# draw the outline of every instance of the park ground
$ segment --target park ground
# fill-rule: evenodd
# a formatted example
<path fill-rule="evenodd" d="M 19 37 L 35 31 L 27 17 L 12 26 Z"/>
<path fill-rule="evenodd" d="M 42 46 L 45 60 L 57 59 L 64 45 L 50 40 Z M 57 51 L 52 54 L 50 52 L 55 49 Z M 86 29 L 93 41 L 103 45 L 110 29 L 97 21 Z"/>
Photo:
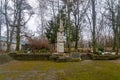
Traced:
<path fill-rule="evenodd" d="M 102 61 L 97 61 L 87 60 L 83 60 L 85 61 L 75 62 L 63 62 L 45 61 L 12 61 L 8 63 L 0 65 L 0 80 L 120 80 L 120 60 Z"/>

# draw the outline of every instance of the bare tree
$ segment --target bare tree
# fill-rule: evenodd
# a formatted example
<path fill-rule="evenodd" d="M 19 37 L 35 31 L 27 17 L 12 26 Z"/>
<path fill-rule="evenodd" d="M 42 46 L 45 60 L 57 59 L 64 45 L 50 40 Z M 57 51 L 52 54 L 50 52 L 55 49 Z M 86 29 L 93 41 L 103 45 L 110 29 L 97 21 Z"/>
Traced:
<path fill-rule="evenodd" d="M 0 50 L 2 50 L 1 47 L 2 49 L 1 44 L 1 36 L 2 26 L 3 16 L 2 12 L 3 10 L 2 6 L 3 6 L 2 0 L 1 0 L 0 5 Z"/>
<path fill-rule="evenodd" d="M 91 0 L 92 10 L 92 25 L 93 29 L 92 33 L 93 45 L 93 53 L 97 52 L 96 51 L 96 15 L 95 4 L 95 0 Z"/>
<path fill-rule="evenodd" d="M 13 32 L 14 30 L 13 31 L 14 27 L 10 28 L 12 29 L 10 30 L 9 23 L 8 10 L 8 6 L 9 8 L 8 3 L 9 5 L 9 0 L 5 0 L 4 5 L 4 13 L 3 13 L 5 17 L 5 21 L 7 32 L 7 42 L 6 40 L 7 46 L 7 50 L 5 51 L 9 51 L 10 49 L 10 44 L 11 46 Z M 11 31 L 11 33 L 9 32 Z"/>
<path fill-rule="evenodd" d="M 117 6 L 116 8 L 117 4 L 117 1 L 110 0 L 106 0 L 106 5 L 105 9 L 109 12 L 108 13 L 104 14 L 107 20 L 108 18 L 109 22 L 108 25 L 113 31 L 113 38 L 114 36 L 113 40 L 114 38 L 113 43 L 113 51 L 117 51 L 115 50 L 119 48 L 116 48 L 119 46 L 116 44 L 120 44 L 118 42 L 118 26 L 116 24 L 118 23 L 115 21 L 120 21 L 116 19 L 119 19 L 115 17 L 117 16 L 118 17 L 116 14 L 119 14 L 119 9 L 117 12 Z M 117 52 L 118 54 L 118 49 Z"/>
<path fill-rule="evenodd" d="M 29 17 L 26 21 L 24 16 L 25 14 L 26 9 L 28 11 L 32 9 L 32 7 L 28 4 L 26 0 L 18 0 L 20 1 L 17 0 L 12 1 L 14 2 L 15 11 L 17 11 L 16 15 L 17 13 L 16 17 L 17 15 L 16 25 L 15 23 L 16 31 L 16 50 L 18 51 L 20 47 L 20 39 L 21 27 L 25 25 L 26 25 L 26 24 L 30 19 L 33 14 L 33 12 L 29 11 L 31 12 L 27 12 L 29 15 Z"/>
<path fill-rule="evenodd" d="M 74 2 L 73 3 L 72 10 L 74 18 L 73 20 L 74 22 L 75 28 L 76 26 L 76 30 L 75 33 L 76 31 L 75 35 L 76 33 L 75 37 L 76 35 L 75 39 L 76 37 L 75 42 L 75 49 L 79 48 L 78 47 L 79 36 L 80 38 L 79 34 L 82 32 L 83 26 L 82 28 L 82 24 L 84 20 L 84 18 L 88 8 L 89 8 L 89 4 L 90 0 L 86 1 L 80 0 L 73 0 Z"/>
<path fill-rule="evenodd" d="M 70 12 L 71 14 L 70 9 L 70 2 L 71 4 L 70 0 L 67 0 L 67 8 L 68 12 L 67 10 L 68 14 L 68 51 L 70 54 L 71 50 L 71 34 L 70 36 L 71 31 L 70 18 Z"/>
<path fill-rule="evenodd" d="M 3 14 L 5 15 L 5 19 L 7 31 L 7 51 L 11 50 L 10 49 L 13 37 L 13 33 L 16 33 L 16 50 L 19 50 L 20 45 L 20 41 L 21 27 L 24 27 L 26 24 L 30 19 L 33 14 L 32 7 L 28 4 L 26 0 L 5 0 L 4 9 L 5 10 Z M 25 15 L 27 14 L 29 17 L 26 19 Z M 9 3 L 10 1 L 12 4 L 11 6 Z"/>
<path fill-rule="evenodd" d="M 120 44 L 119 40 L 120 42 L 120 0 L 118 0 L 117 11 L 116 26 L 116 44 L 117 50 L 116 48 L 116 53 L 118 56 Z"/>
<path fill-rule="evenodd" d="M 37 31 L 41 37 L 42 38 L 46 37 L 44 35 L 44 33 L 45 29 L 44 31 L 46 23 L 46 18 L 45 18 L 48 5 L 47 6 L 48 1 L 46 0 L 37 0 L 38 4 L 38 13 L 39 11 L 38 16 L 39 17 L 38 21 L 39 19 L 38 23 L 39 21 L 38 26 L 38 31 Z M 41 33 L 41 34 L 40 35 L 40 33 Z"/>
<path fill-rule="evenodd" d="M 57 2 L 54 0 L 49 0 L 49 3 L 50 1 L 52 12 L 51 10 L 52 14 L 53 19 L 52 17 L 53 23 L 54 21 L 56 25 L 57 24 L 60 24 L 58 23 L 56 23 L 56 22 L 57 22 L 56 17 L 56 13 L 58 12 L 59 14 L 59 9 L 60 3 L 59 5 L 59 0 L 57 0 Z M 53 43 L 55 44 L 51 44 L 51 48 L 53 52 L 54 51 L 56 47 L 54 46 L 57 44 Z M 59 21 L 60 19 L 60 14 L 59 16 Z M 53 25 L 54 28 L 56 26 L 54 25 Z"/>

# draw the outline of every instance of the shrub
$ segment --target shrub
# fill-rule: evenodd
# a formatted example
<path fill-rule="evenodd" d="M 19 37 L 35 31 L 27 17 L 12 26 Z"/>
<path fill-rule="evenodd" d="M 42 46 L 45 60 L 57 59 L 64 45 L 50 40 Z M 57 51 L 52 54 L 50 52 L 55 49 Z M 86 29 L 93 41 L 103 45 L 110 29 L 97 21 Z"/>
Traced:
<path fill-rule="evenodd" d="M 98 45 L 98 51 L 104 52 L 104 48 L 101 44 L 99 47 Z"/>
<path fill-rule="evenodd" d="M 0 55 L 0 64 L 3 64 L 9 62 L 13 60 L 10 56 L 6 54 L 7 55 Z"/>
<path fill-rule="evenodd" d="M 33 38 L 35 39 L 30 39 L 29 42 L 29 46 L 28 44 L 29 48 L 31 48 L 33 50 L 39 50 L 44 49 L 49 50 L 50 49 L 50 45 L 48 40 L 46 39 L 42 40 L 44 39 Z"/>

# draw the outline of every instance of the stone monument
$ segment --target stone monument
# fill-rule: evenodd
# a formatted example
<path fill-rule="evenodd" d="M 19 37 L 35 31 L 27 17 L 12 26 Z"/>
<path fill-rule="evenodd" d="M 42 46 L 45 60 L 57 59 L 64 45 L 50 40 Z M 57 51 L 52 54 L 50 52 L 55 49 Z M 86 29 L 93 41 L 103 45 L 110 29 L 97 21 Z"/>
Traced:
<path fill-rule="evenodd" d="M 63 22 L 64 21 L 60 20 L 60 26 L 57 33 L 57 53 L 59 54 L 60 53 L 64 53 L 64 31 Z"/>

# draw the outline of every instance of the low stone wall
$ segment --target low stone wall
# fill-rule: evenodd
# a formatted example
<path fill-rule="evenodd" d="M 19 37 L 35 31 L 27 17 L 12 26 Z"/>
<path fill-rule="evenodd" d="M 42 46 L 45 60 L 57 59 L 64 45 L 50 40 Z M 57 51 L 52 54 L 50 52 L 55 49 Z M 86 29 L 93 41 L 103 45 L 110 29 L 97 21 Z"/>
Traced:
<path fill-rule="evenodd" d="M 49 60 L 49 57 L 52 55 L 48 53 L 40 54 L 18 54 L 12 53 L 10 54 L 9 55 L 9 56 L 16 60 Z"/>
<path fill-rule="evenodd" d="M 101 55 L 93 54 L 89 54 L 93 60 L 115 60 L 120 58 L 120 55 Z"/>
<path fill-rule="evenodd" d="M 81 55 L 81 59 L 84 60 L 91 60 L 92 59 L 90 54 L 84 53 L 82 54 Z"/>

